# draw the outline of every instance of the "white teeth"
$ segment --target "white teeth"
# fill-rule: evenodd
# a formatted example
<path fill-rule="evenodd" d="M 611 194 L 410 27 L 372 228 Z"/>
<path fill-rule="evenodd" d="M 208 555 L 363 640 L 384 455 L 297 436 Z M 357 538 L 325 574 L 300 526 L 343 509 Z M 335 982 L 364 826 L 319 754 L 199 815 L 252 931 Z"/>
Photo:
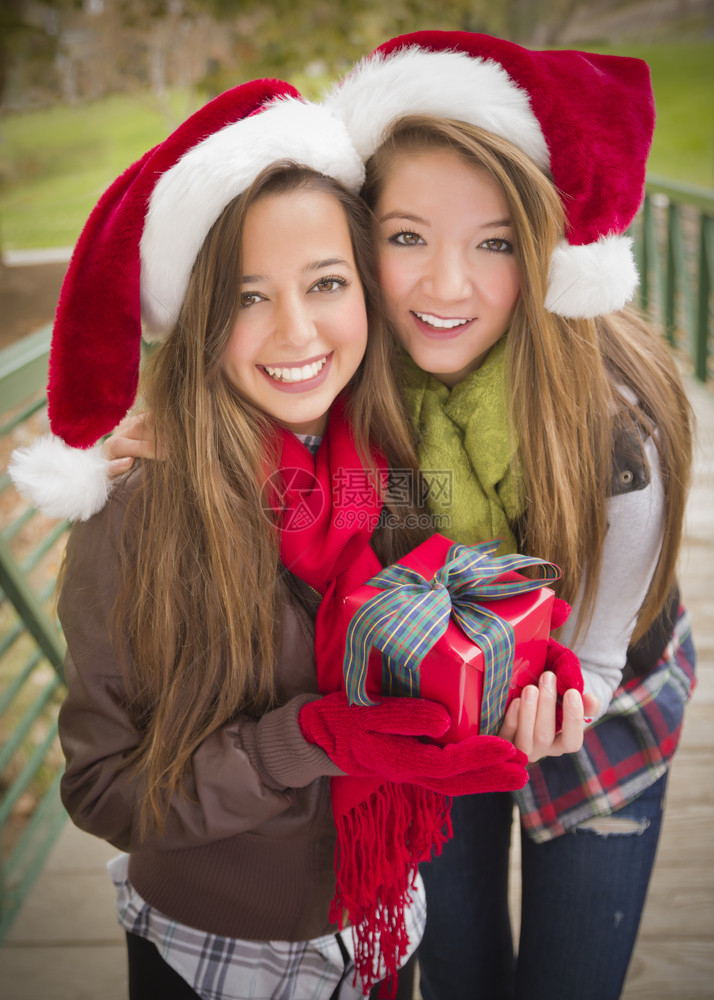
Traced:
<path fill-rule="evenodd" d="M 308 380 L 315 377 L 321 370 L 327 362 L 327 357 L 324 357 L 318 361 L 298 367 L 276 367 L 264 366 L 264 370 L 275 380 L 290 383 L 296 383 Z"/>
<path fill-rule="evenodd" d="M 416 312 L 415 314 L 421 321 L 439 329 L 452 329 L 470 322 L 470 319 L 455 318 L 453 319 L 444 319 L 428 314 L 423 314 Z"/>

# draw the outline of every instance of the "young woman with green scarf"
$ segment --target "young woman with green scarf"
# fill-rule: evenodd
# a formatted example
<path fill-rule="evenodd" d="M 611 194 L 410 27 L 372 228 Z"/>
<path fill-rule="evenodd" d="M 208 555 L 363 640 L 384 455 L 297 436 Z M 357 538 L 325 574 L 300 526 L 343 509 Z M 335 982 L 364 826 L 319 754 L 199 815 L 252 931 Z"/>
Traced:
<path fill-rule="evenodd" d="M 368 169 L 363 195 L 377 218 L 381 286 L 392 330 L 403 347 L 402 381 L 414 429 L 420 467 L 433 484 L 430 506 L 444 534 L 467 545 L 500 536 L 501 550 L 536 554 L 557 563 L 564 573 L 558 591 L 574 608 L 559 638 L 581 658 L 587 711 L 595 716 L 577 753 L 565 753 L 536 722 L 531 747 L 519 743 L 518 726 L 530 709 L 525 695 L 511 706 L 501 731 L 529 753 L 531 763 L 529 784 L 514 796 L 520 809 L 522 883 L 519 944 L 515 958 L 508 909 L 508 861 L 514 800 L 510 794 L 463 796 L 453 803 L 454 840 L 423 871 L 427 892 L 427 930 L 419 951 L 423 999 L 612 1000 L 620 995 L 637 934 L 660 829 L 667 774 L 694 679 L 694 649 L 674 578 L 691 462 L 691 411 L 676 369 L 661 339 L 627 306 L 638 279 L 626 230 L 640 205 L 655 108 L 647 66 L 639 60 L 572 52 L 534 52 L 505 41 L 471 33 L 423 32 L 391 40 L 356 67 L 334 91 L 327 102 L 343 118 Z M 451 497 L 442 488 L 446 473 L 454 479 Z"/>

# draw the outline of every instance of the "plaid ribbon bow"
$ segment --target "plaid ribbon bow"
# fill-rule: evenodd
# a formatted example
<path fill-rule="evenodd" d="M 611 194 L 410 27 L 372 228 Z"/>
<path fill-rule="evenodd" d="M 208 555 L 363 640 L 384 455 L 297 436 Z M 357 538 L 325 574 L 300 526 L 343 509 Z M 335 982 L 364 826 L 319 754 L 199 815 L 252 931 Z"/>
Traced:
<path fill-rule="evenodd" d="M 499 725 L 507 697 L 515 646 L 513 629 L 510 623 L 478 604 L 478 600 L 494 600 L 540 589 L 545 581 L 556 581 L 560 575 L 558 567 L 541 559 L 519 555 L 492 557 L 501 542 L 493 540 L 471 547 L 455 544 L 449 549 L 445 563 L 430 581 L 412 568 L 396 564 L 385 569 L 367 582 L 384 591 L 366 602 L 353 617 L 348 629 L 343 667 L 347 695 L 351 704 L 373 705 L 366 691 L 367 660 L 372 645 L 383 653 L 383 674 L 391 693 L 419 696 L 419 664 L 446 630 L 451 614 L 466 634 L 484 653 L 484 682 L 479 731 L 488 734 Z M 538 567 L 538 578 L 496 582 L 496 577 L 529 566 Z"/>

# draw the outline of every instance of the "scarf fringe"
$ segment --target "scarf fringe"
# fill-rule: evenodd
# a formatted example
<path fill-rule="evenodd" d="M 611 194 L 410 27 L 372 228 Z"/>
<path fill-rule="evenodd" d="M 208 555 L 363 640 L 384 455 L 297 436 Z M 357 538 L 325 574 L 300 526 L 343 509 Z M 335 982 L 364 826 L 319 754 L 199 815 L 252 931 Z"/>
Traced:
<path fill-rule="evenodd" d="M 390 979 L 394 996 L 397 972 L 407 954 L 409 941 L 406 926 L 405 909 L 411 902 L 419 863 L 439 854 L 452 835 L 450 798 L 418 786 L 386 782 L 370 796 L 336 819 L 337 834 L 336 859 L 337 886 L 329 918 L 341 928 L 349 923 L 352 928 L 356 971 L 367 993 L 378 980 Z"/>

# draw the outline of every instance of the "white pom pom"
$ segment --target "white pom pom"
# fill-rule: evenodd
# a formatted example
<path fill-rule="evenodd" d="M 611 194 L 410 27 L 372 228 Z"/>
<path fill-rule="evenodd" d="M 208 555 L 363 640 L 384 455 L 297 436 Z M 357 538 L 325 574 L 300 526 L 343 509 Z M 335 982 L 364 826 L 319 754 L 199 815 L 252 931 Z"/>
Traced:
<path fill-rule="evenodd" d="M 551 258 L 548 293 L 544 303 L 549 311 L 568 318 L 592 318 L 620 310 L 632 299 L 639 282 L 639 278 L 632 252 L 632 240 L 628 237 L 612 235 L 603 237 L 595 243 L 579 246 L 572 246 L 563 241 L 557 246 Z"/>
<path fill-rule="evenodd" d="M 37 439 L 29 446 L 16 449 L 12 454 L 8 470 L 17 491 L 48 517 L 85 521 L 104 507 L 112 486 L 108 476 L 108 464 L 99 445 L 86 450 L 71 448 L 60 439 L 51 435 L 46 435 Z"/>

